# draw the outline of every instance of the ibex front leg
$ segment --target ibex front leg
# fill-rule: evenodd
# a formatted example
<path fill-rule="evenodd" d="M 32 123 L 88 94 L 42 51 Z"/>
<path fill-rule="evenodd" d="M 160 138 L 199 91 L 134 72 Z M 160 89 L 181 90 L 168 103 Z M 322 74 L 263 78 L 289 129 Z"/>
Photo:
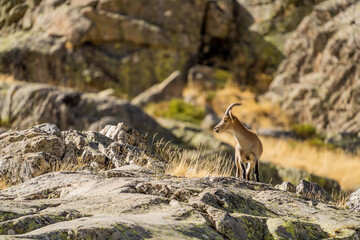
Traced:
<path fill-rule="evenodd" d="M 236 150 L 235 152 L 235 156 L 236 172 L 236 177 L 240 177 L 241 172 L 240 165 L 240 160 L 239 162 L 240 156 Z"/>

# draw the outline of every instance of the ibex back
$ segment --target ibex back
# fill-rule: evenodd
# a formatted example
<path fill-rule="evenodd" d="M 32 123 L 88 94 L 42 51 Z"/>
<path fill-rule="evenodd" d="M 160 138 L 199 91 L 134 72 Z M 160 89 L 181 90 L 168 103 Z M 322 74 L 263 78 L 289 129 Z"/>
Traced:
<path fill-rule="evenodd" d="M 232 114 L 231 109 L 235 106 L 241 105 L 241 103 L 234 103 L 229 106 L 224 115 L 221 121 L 215 126 L 214 130 L 216 133 L 225 132 L 230 132 L 234 137 L 236 142 L 235 151 L 236 177 L 240 176 L 246 180 L 250 180 L 250 174 L 252 169 L 255 168 L 255 180 L 259 183 L 259 160 L 261 156 L 263 151 L 263 147 L 261 142 L 257 135 L 252 131 L 248 129 Z M 247 168 L 245 168 L 247 163 Z"/>

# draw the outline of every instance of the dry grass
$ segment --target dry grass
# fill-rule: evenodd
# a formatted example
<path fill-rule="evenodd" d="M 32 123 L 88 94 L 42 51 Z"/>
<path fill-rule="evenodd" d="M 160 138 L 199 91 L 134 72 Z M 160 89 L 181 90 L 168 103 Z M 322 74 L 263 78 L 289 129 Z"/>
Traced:
<path fill-rule="evenodd" d="M 305 142 L 267 138 L 261 138 L 264 145 L 264 153 L 262 158 L 283 166 L 287 166 L 299 168 L 315 174 L 321 176 L 327 177 L 338 181 L 341 186 L 344 190 L 354 190 L 360 187 L 360 156 L 348 154 L 341 149 L 331 150 L 324 148 L 315 147 Z"/>
<path fill-rule="evenodd" d="M 338 207 L 345 208 L 347 208 L 345 204 L 349 201 L 350 193 L 341 191 L 338 193 L 333 193 L 331 196 L 334 201 Z"/>
<path fill-rule="evenodd" d="M 186 177 L 194 177 L 217 176 L 231 176 L 233 169 L 233 164 L 231 164 L 231 158 L 217 154 L 201 154 L 201 152 L 184 150 L 183 151 L 179 158 L 171 159 L 170 163 L 166 169 L 166 173 L 173 176 Z"/>
<path fill-rule="evenodd" d="M 50 172 L 70 171 L 78 171 L 84 169 L 87 165 L 88 167 L 89 163 L 86 163 L 81 157 L 77 157 L 75 161 L 66 161 L 64 162 L 60 161 L 52 162 L 50 165 L 51 169 Z"/>
<path fill-rule="evenodd" d="M 229 105 L 235 102 L 241 102 L 242 106 L 234 108 L 232 112 L 242 121 L 246 123 L 251 125 L 255 129 L 262 127 L 287 127 L 290 125 L 289 121 L 284 112 L 280 109 L 279 105 L 276 105 L 267 101 L 256 101 L 256 95 L 249 89 L 242 89 L 236 86 L 232 85 L 228 85 L 223 89 L 219 90 L 215 92 L 215 96 L 211 101 L 211 105 L 219 116 L 222 116 Z"/>
<path fill-rule="evenodd" d="M 260 137 L 264 147 L 264 151 L 261 159 L 264 160 L 287 167 L 295 167 L 317 175 L 330 178 L 338 181 L 343 190 L 348 191 L 353 191 L 360 187 L 360 155 L 355 155 L 349 154 L 340 149 L 330 150 L 324 147 L 316 147 L 306 142 L 284 139 L 276 139 L 268 137 Z M 233 145 L 234 141 L 232 136 L 228 134 L 215 134 L 216 137 L 228 143 Z"/>
<path fill-rule="evenodd" d="M 212 176 L 231 176 L 234 169 L 234 164 L 231 156 L 227 156 L 223 154 L 214 153 L 201 148 L 198 150 L 191 150 L 179 148 L 169 144 L 170 143 L 164 144 L 160 141 L 154 144 L 153 149 L 158 159 L 162 159 L 167 163 L 165 173 L 173 176 L 184 177 L 204 177 L 209 175 Z"/>

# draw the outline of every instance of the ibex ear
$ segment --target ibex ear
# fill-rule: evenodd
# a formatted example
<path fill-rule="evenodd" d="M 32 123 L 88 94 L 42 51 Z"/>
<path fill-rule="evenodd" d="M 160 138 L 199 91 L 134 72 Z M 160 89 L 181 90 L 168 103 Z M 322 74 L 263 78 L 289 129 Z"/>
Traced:
<path fill-rule="evenodd" d="M 234 119 L 234 115 L 232 113 L 230 109 L 229 114 L 229 116 L 232 121 Z"/>

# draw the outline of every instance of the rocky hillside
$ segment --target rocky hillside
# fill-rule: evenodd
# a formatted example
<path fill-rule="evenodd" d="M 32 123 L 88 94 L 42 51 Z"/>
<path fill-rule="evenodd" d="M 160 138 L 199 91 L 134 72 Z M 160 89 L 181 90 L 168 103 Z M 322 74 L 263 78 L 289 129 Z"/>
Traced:
<path fill-rule="evenodd" d="M 294 33 L 288 40 L 286 46 L 286 58 L 281 64 L 275 78 L 270 87 L 270 92 L 266 95 L 275 100 L 280 101 L 284 109 L 297 121 L 313 123 L 317 128 L 330 133 L 337 133 L 341 132 L 350 133 L 355 136 L 359 134 L 360 125 L 360 65 L 360 33 L 359 20 L 360 2 L 351 0 L 345 1 L 328 0 L 318 4 L 312 13 L 304 19 Z"/>
<path fill-rule="evenodd" d="M 76 87 L 85 90 L 94 91 L 107 88 L 115 88 L 116 94 L 125 97 L 133 97 L 154 84 L 160 82 L 175 70 L 186 70 L 189 66 L 200 63 L 234 70 L 239 81 L 249 83 L 263 80 L 262 74 L 268 75 L 275 71 L 282 55 L 279 51 L 256 33 L 248 29 L 253 19 L 247 10 L 239 3 L 233 0 L 212 1 L 208 0 L 193 1 L 189 0 L 164 1 L 160 0 L 142 1 L 86 0 L 14 1 L 6 0 L 0 2 L 0 72 L 12 74 L 22 80 Z"/>
<path fill-rule="evenodd" d="M 0 182 L 6 186 L 16 185 L 0 191 L 0 234 L 8 239 L 165 239 L 173 238 L 184 239 L 358 239 L 360 235 L 360 215 L 354 211 L 359 211 L 359 202 L 358 193 L 354 193 L 349 204 L 352 211 L 338 207 L 333 203 L 330 195 L 317 184 L 302 179 L 297 187 L 289 183 L 285 182 L 275 188 L 268 184 L 251 182 L 232 177 L 178 178 L 164 174 L 164 170 L 171 159 L 159 159 L 154 151 L 146 146 L 144 138 L 135 130 L 122 123 L 116 126 L 108 125 L 99 132 L 60 131 L 55 125 L 45 124 L 33 127 L 23 131 L 6 132 L 0 135 Z"/>

